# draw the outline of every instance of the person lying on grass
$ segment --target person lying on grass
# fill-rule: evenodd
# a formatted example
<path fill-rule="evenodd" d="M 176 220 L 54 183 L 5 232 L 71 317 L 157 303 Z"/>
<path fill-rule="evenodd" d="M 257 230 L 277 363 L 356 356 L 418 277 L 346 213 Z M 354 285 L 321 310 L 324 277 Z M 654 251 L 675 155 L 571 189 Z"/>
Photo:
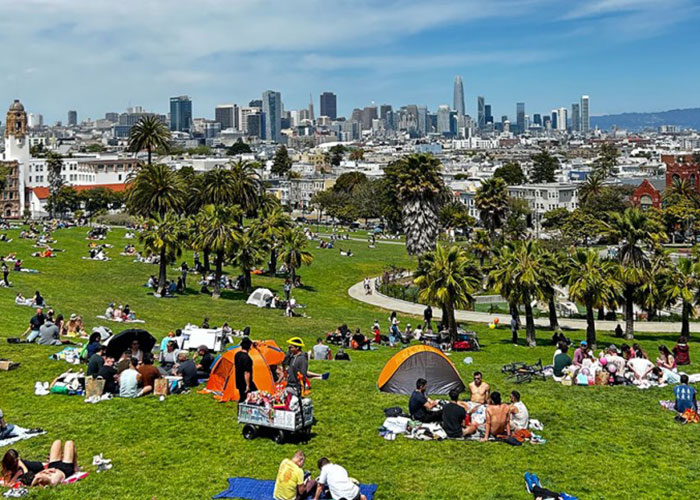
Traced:
<path fill-rule="evenodd" d="M 35 474 L 34 478 L 31 484 L 33 486 L 55 486 L 61 483 L 67 478 L 73 475 L 79 470 L 77 462 L 77 455 L 73 441 L 67 441 L 61 453 L 61 441 L 57 440 L 53 442 L 50 452 L 47 468 Z"/>
<path fill-rule="evenodd" d="M 36 474 L 44 470 L 44 464 L 40 461 L 31 461 L 21 458 L 16 449 L 9 449 L 4 455 L 2 461 L 2 482 L 5 487 L 12 487 L 19 483 L 25 486 L 30 486 Z"/>

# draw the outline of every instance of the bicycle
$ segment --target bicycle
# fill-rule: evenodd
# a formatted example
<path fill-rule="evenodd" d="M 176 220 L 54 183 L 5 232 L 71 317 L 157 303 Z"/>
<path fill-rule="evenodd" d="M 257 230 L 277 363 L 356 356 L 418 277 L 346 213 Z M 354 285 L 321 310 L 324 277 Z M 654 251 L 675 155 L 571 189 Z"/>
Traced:
<path fill-rule="evenodd" d="M 507 374 L 506 381 L 518 384 L 531 382 L 534 379 L 546 380 L 541 358 L 537 363 L 531 365 L 521 362 L 517 362 L 511 363 L 502 367 L 502 373 Z"/>

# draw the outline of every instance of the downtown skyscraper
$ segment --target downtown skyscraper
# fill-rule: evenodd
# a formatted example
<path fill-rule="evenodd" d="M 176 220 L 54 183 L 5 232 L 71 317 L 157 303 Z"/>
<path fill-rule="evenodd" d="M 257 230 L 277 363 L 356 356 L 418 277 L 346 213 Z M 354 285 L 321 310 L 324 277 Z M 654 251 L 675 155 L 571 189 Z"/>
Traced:
<path fill-rule="evenodd" d="M 192 102 L 188 96 L 170 97 L 170 131 L 189 132 L 192 124 Z"/>
<path fill-rule="evenodd" d="M 458 116 L 465 116 L 465 103 L 463 82 L 461 76 L 457 76 L 454 83 L 453 98 L 453 109 L 457 112 Z"/>
<path fill-rule="evenodd" d="M 525 132 L 525 103 L 521 102 L 516 103 L 516 117 L 517 133 L 522 134 Z"/>
<path fill-rule="evenodd" d="M 486 111 L 485 98 L 482 96 L 478 96 L 477 101 L 477 126 L 478 130 L 483 130 L 486 125 Z"/>
<path fill-rule="evenodd" d="M 321 116 L 326 116 L 334 120 L 337 118 L 337 99 L 335 94 L 331 92 L 323 92 L 320 97 L 320 112 Z"/>
<path fill-rule="evenodd" d="M 588 134 L 590 130 L 590 118 L 589 99 L 589 95 L 583 95 L 580 100 L 580 118 L 581 122 L 580 131 L 584 134 Z"/>
<path fill-rule="evenodd" d="M 262 98 L 262 108 L 264 116 L 264 140 L 280 143 L 281 138 L 282 101 L 280 92 L 268 90 L 263 93 Z"/>

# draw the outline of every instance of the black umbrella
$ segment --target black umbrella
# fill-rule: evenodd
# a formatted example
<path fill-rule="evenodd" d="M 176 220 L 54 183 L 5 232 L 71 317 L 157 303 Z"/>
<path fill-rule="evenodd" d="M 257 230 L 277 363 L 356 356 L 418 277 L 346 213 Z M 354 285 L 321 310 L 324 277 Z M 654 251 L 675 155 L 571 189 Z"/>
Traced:
<path fill-rule="evenodd" d="M 138 329 L 130 329 L 121 332 L 111 338 L 107 344 L 107 355 L 116 359 L 120 358 L 123 353 L 130 348 L 133 340 L 138 340 L 141 349 L 144 353 L 152 350 L 157 340 L 146 330 Z"/>

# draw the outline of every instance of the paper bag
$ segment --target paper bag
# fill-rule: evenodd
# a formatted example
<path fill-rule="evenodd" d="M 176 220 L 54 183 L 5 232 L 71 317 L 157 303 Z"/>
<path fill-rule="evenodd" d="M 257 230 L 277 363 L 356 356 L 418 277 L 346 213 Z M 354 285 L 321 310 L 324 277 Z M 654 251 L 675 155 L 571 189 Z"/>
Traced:
<path fill-rule="evenodd" d="M 154 394 L 157 395 L 167 395 L 168 393 L 168 383 L 167 379 L 163 378 L 159 378 L 154 381 Z"/>
<path fill-rule="evenodd" d="M 105 381 L 104 379 L 86 378 L 86 398 L 97 397 L 101 397 L 104 391 Z"/>

